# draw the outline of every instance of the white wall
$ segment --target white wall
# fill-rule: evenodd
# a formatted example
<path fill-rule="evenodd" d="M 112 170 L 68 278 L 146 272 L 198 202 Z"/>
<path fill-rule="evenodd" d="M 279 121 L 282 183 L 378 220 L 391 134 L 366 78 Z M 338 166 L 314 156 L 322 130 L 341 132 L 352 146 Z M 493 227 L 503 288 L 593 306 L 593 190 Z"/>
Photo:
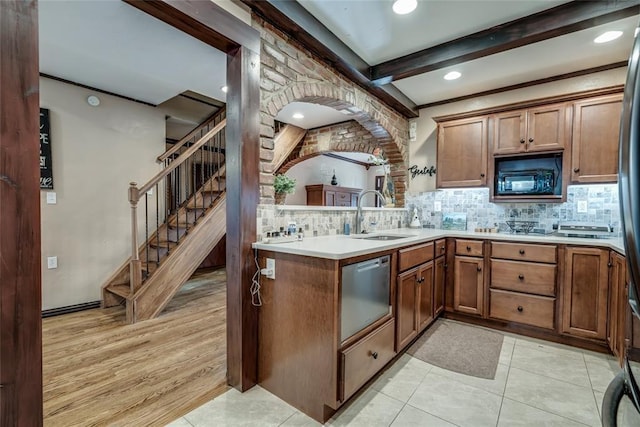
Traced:
<path fill-rule="evenodd" d="M 626 67 L 616 69 L 530 87 L 438 106 L 420 110 L 420 116 L 416 119 L 417 125 L 416 141 L 409 142 L 409 166 L 416 164 L 420 167 L 436 165 L 437 124 L 431 118 L 439 116 L 465 112 L 529 100 L 623 84 L 626 76 Z M 408 190 L 410 194 L 415 194 L 436 189 L 436 176 L 430 177 L 426 175 L 419 175 L 414 179 L 408 178 Z"/>
<path fill-rule="evenodd" d="M 130 256 L 130 207 L 127 194 L 129 181 L 135 181 L 141 186 L 161 168 L 154 159 L 164 151 L 165 126 L 163 112 L 155 108 L 44 78 L 40 78 L 40 106 L 50 110 L 54 190 L 41 190 L 42 260 L 43 310 L 101 299 L 101 284 Z M 85 100 L 89 94 L 97 95 L 102 103 L 97 107 L 90 107 Z M 58 269 L 47 270 L 47 256 L 58 256 Z M 47 191 L 56 192 L 57 205 L 46 205 Z"/>
<path fill-rule="evenodd" d="M 287 196 L 286 201 L 286 205 L 306 205 L 306 193 L 305 186 L 316 184 L 330 184 L 334 171 L 339 186 L 345 187 L 365 189 L 373 189 L 375 182 L 375 175 L 381 173 L 376 173 L 377 167 L 371 167 L 368 172 L 365 167 L 352 163 L 320 155 L 304 161 L 294 166 L 287 171 L 286 175 L 296 179 L 296 189 L 294 193 Z M 362 206 L 373 206 L 374 202 L 374 197 L 368 195 L 363 201 Z"/>

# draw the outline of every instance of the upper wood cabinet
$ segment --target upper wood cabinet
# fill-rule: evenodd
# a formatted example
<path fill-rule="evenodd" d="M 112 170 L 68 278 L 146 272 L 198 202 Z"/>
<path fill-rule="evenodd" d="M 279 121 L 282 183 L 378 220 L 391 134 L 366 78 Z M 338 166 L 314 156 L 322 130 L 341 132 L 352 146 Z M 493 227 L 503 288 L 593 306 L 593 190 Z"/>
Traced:
<path fill-rule="evenodd" d="M 517 154 L 530 152 L 557 151 L 565 148 L 566 134 L 566 104 L 553 104 L 527 109 L 503 112 L 493 116 L 493 155 Z"/>
<path fill-rule="evenodd" d="M 574 103 L 573 137 L 572 142 L 571 183 L 616 182 L 618 170 L 618 145 L 620 122 L 622 107 L 622 93 L 583 100 Z"/>
<path fill-rule="evenodd" d="M 563 290 L 562 332 L 582 337 L 604 340 L 606 337 L 608 305 L 608 286 L 609 274 L 608 270 L 609 252 L 603 249 L 579 247 L 566 247 L 565 258 Z"/>
<path fill-rule="evenodd" d="M 487 127 L 488 121 L 487 116 L 483 116 L 443 122 L 438 125 L 437 150 L 437 165 L 436 184 L 438 188 L 467 187 L 474 187 L 485 186 L 487 182 Z"/>

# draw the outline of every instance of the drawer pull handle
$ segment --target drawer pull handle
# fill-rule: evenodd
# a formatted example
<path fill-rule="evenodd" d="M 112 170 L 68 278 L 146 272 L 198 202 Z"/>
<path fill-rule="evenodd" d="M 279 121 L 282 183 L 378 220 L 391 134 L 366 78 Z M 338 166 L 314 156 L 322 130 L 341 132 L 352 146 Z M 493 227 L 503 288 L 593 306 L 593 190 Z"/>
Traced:
<path fill-rule="evenodd" d="M 374 359 L 377 359 L 378 357 L 378 353 L 376 352 L 372 352 L 371 355 Z"/>
<path fill-rule="evenodd" d="M 518 312 L 523 312 L 523 308 L 522 306 L 518 306 L 517 308 Z"/>
<path fill-rule="evenodd" d="M 467 251 L 471 251 L 471 247 L 469 246 L 467 246 L 466 249 Z"/>
<path fill-rule="evenodd" d="M 519 252 L 519 254 L 523 255 L 525 254 L 525 250 L 524 249 L 520 249 Z"/>
<path fill-rule="evenodd" d="M 519 274 L 518 277 L 520 280 L 524 280 L 524 276 L 523 274 Z"/>

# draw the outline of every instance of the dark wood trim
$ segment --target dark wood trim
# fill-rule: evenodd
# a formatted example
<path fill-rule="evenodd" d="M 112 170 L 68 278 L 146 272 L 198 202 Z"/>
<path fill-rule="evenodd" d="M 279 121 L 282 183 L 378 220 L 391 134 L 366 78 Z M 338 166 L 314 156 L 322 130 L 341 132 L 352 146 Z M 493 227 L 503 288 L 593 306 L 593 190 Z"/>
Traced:
<path fill-rule="evenodd" d="M 243 46 L 228 55 L 227 80 L 229 88 L 227 103 L 226 153 L 227 222 L 226 239 L 227 281 L 227 341 L 228 351 L 227 366 L 229 383 L 243 392 L 257 383 L 257 364 L 258 308 L 251 304 L 251 281 L 255 270 L 254 253 L 251 246 L 256 237 L 256 212 L 259 199 L 259 144 L 260 55 Z"/>
<path fill-rule="evenodd" d="M 167 0 L 142 1 L 138 0 L 122 0 L 130 5 L 149 14 L 162 21 L 225 53 L 229 53 L 241 46 L 259 54 L 261 40 L 257 31 L 211 1 L 186 0 L 181 1 Z"/>
<path fill-rule="evenodd" d="M 178 94 L 178 96 L 186 98 L 193 101 L 198 102 L 211 107 L 217 108 L 218 110 L 224 107 L 226 105 L 222 102 L 217 102 L 216 104 L 188 95 L 181 93 L 182 94 Z M 214 114 L 218 112 L 216 110 L 216 112 Z"/>
<path fill-rule="evenodd" d="M 39 105 L 38 6 L 36 1 L 6 0 L 0 3 L 0 115 L 2 126 L 0 130 L 0 215 L 0 376 L 0 423 L 4 426 L 41 426 L 43 422 L 42 342 L 41 309 L 41 242 L 39 167 Z"/>
<path fill-rule="evenodd" d="M 97 88 L 59 77 L 44 73 L 39 73 L 40 76 L 46 78 L 64 83 L 97 92 L 120 98 L 129 101 L 134 102 L 153 107 L 157 107 L 157 105 L 144 101 L 129 97 L 105 90 Z"/>
<path fill-rule="evenodd" d="M 453 98 L 433 102 L 416 106 L 419 109 L 429 108 L 450 103 L 462 101 L 478 97 L 491 95 L 519 89 L 556 81 L 572 78 L 623 67 L 628 65 L 628 61 L 622 61 L 613 63 L 591 68 L 558 75 L 502 87 Z"/>
<path fill-rule="evenodd" d="M 322 153 L 322 155 L 328 157 L 347 162 L 356 164 L 365 167 L 367 170 L 374 164 L 370 163 L 363 162 L 353 159 L 352 159 L 345 157 L 332 153 Z"/>
<path fill-rule="evenodd" d="M 383 84 L 402 79 L 509 50 L 628 17 L 640 13 L 640 1 L 635 0 L 627 1 L 574 1 L 475 33 L 372 66 L 369 74 L 372 81 Z"/>
<path fill-rule="evenodd" d="M 72 305 L 56 308 L 44 310 L 42 312 L 42 318 L 54 317 L 59 315 L 68 314 L 91 309 L 100 308 L 101 306 L 101 301 L 100 300 L 96 301 L 88 302 Z"/>
<path fill-rule="evenodd" d="M 571 93 L 530 100 L 476 110 L 448 115 L 433 117 L 433 121 L 440 122 L 493 114 L 511 110 L 529 108 L 547 104 L 573 101 L 586 98 L 615 94 L 623 92 L 624 87 L 622 84 L 613 86 L 585 91 Z"/>
<path fill-rule="evenodd" d="M 378 84 L 373 84 L 369 78 L 369 65 L 302 6 L 297 1 L 275 0 L 254 1 L 250 0 L 240 0 L 245 4 L 256 14 L 280 30 L 289 35 L 306 49 L 324 62 L 401 114 L 408 118 L 418 118 L 415 103 L 395 87 L 391 85 L 382 86 Z"/>

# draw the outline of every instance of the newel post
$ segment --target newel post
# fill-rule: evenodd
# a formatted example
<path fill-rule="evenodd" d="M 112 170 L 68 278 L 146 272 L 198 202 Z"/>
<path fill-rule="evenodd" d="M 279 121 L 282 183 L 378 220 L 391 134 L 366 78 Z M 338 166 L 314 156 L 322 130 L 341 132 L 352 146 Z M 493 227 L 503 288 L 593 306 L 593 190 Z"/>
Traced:
<path fill-rule="evenodd" d="M 131 296 L 138 289 L 142 281 L 141 261 L 139 260 L 138 243 L 137 205 L 139 198 L 139 192 L 136 182 L 131 182 L 129 189 L 129 201 L 131 205 L 132 252 L 130 264 L 130 286 Z"/>

